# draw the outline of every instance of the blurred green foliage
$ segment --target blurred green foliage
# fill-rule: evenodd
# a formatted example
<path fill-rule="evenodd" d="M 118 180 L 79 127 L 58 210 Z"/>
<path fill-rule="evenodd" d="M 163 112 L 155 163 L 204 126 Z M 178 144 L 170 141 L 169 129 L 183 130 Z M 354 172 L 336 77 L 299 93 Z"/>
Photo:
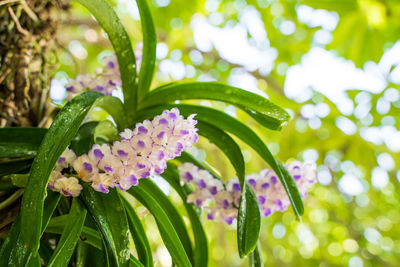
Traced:
<path fill-rule="evenodd" d="M 186 80 L 212 79 L 227 83 L 234 72 L 243 67 L 239 64 L 224 59 L 215 47 L 208 52 L 199 52 L 193 36 L 193 18 L 204 17 L 216 27 L 221 28 L 238 24 L 245 8 L 254 9 L 260 16 L 267 34 L 269 48 L 276 52 L 271 71 L 265 73 L 258 70 L 247 70 L 257 81 L 258 88 L 266 92 L 275 103 L 290 110 L 293 118 L 288 125 L 278 132 L 257 128 L 255 123 L 244 114 L 218 102 L 202 102 L 216 108 L 234 113 L 260 134 L 276 156 L 283 161 L 292 158 L 316 162 L 320 183 L 316 184 L 305 201 L 306 212 L 301 221 L 297 221 L 291 210 L 263 219 L 260 247 L 266 266 L 400 266 L 400 231 L 396 226 L 400 221 L 400 165 L 399 148 L 394 148 L 400 125 L 400 108 L 399 85 L 385 77 L 388 88 L 379 93 L 362 92 L 359 88 L 351 88 L 346 93 L 355 108 L 351 114 L 342 114 L 330 99 L 315 91 L 306 101 L 298 102 L 287 98 L 283 89 L 288 68 L 301 62 L 304 55 L 313 47 L 321 47 L 352 61 L 361 70 L 367 61 L 379 62 L 384 52 L 393 46 L 400 36 L 400 2 L 396 0 L 280 0 L 237 0 L 233 1 L 203 0 L 152 0 L 152 11 L 157 30 L 158 39 L 166 50 L 166 54 L 158 59 L 159 64 L 166 60 L 173 61 L 166 70 L 184 66 Z M 60 46 L 59 54 L 60 66 L 56 78 L 60 80 L 82 73 L 92 72 L 100 66 L 99 53 L 111 53 L 111 47 L 106 37 L 97 24 L 82 7 L 74 5 L 68 14 L 60 14 L 60 18 L 64 23 L 58 38 Z M 210 266 L 246 266 L 247 260 L 240 260 L 236 253 L 235 232 L 225 225 L 204 220 L 210 244 Z M 134 2 L 126 0 L 113 0 L 114 4 L 132 39 L 133 44 L 140 44 L 140 24 Z M 227 159 L 206 141 L 201 140 L 197 156 L 212 163 L 225 178 L 229 179 L 234 173 L 228 166 Z M 156 233 L 154 221 L 143 208 L 141 215 L 145 217 L 145 223 L 159 266 L 168 266 L 168 255 Z M 322 12 L 322 18 L 329 15 L 337 18 L 337 23 L 325 30 L 318 22 L 308 23 L 299 18 L 299 7 L 312 8 L 307 10 Z M 247 147 L 242 145 L 246 161 L 247 173 L 257 172 L 266 167 L 262 160 Z M 174 76 L 159 67 L 155 83 L 174 82 Z M 322 30 L 330 37 L 323 43 L 316 41 L 316 34 Z M 347 122 L 344 127 L 355 127 L 354 131 L 341 130 L 338 126 L 341 121 Z M 294 26 L 293 32 L 285 32 L 281 23 Z M 360 185 L 363 189 L 355 194 L 348 193 Z M 177 202 L 178 197 L 175 192 L 171 192 L 171 198 Z M 317 115 L 322 106 L 327 114 Z M 254 42 L 252 34 L 248 33 L 249 43 Z M 357 183 L 344 183 L 343 177 Z M 306 109 L 313 110 L 313 115 L 306 115 Z M 357 108 L 366 110 L 362 116 Z M 96 116 L 106 116 L 99 111 Z"/>

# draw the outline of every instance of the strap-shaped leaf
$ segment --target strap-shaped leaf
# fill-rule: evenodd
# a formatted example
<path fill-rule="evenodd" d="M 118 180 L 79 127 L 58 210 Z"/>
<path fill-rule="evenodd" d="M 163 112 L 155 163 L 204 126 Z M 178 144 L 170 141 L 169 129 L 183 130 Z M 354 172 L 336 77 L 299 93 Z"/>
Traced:
<path fill-rule="evenodd" d="M 183 201 L 186 210 L 192 227 L 194 238 L 194 267 L 204 267 L 208 265 L 208 244 L 206 234 L 194 205 L 187 203 L 187 194 L 184 189 L 180 184 L 179 175 L 175 167 L 168 163 L 168 167 L 162 175 L 163 178 L 169 182 L 169 183 L 175 190 L 179 195 Z"/>
<path fill-rule="evenodd" d="M 85 220 L 87 212 L 82 203 L 77 198 L 73 198 L 71 207 L 70 212 L 68 216 L 68 221 L 64 228 L 63 232 L 59 241 L 57 247 L 50 260 L 47 266 L 52 267 L 56 267 L 67 266 L 74 251 L 83 227 Z"/>
<path fill-rule="evenodd" d="M 143 35 L 143 45 L 142 62 L 140 68 L 138 87 L 138 97 L 139 101 L 145 96 L 147 92 L 150 88 L 154 73 L 156 58 L 156 52 L 157 40 L 156 31 L 147 0 L 136 0 L 138 6 Z"/>
<path fill-rule="evenodd" d="M 171 221 L 174 226 L 177 233 L 191 262 L 193 262 L 192 246 L 191 241 L 182 217 L 175 207 L 168 198 L 158 186 L 153 182 L 149 179 L 143 179 L 138 186 L 146 192 L 153 195 L 153 197 L 159 204 L 163 209 Z"/>
<path fill-rule="evenodd" d="M 262 257 L 261 253 L 259 249 L 259 248 L 258 244 L 257 246 L 253 252 L 249 255 L 249 266 L 252 267 L 261 267 L 265 266 L 263 264 Z"/>
<path fill-rule="evenodd" d="M 148 240 L 142 224 L 136 212 L 129 202 L 124 198 L 122 198 L 123 203 L 127 214 L 129 225 L 133 240 L 134 240 L 135 246 L 140 262 L 142 262 L 144 266 L 148 267 L 149 266 L 153 266 L 152 251 Z"/>
<path fill-rule="evenodd" d="M 94 132 L 99 123 L 100 122 L 94 121 L 90 122 L 88 122 L 83 124 L 79 129 L 77 133 L 73 139 L 72 138 L 70 148 L 74 151 L 77 156 L 79 156 L 85 153 L 87 153 L 92 146 L 94 142 Z"/>
<path fill-rule="evenodd" d="M 178 107 L 180 111 L 184 116 L 188 116 L 191 114 L 197 114 L 195 119 L 208 123 L 233 134 L 255 150 L 271 167 L 277 174 L 285 189 L 291 202 L 294 211 L 297 216 L 301 216 L 304 212 L 304 206 L 295 182 L 289 173 L 273 155 L 265 144 L 256 133 L 247 126 L 236 119 L 221 111 L 203 106 L 180 104 L 178 105 L 165 105 L 140 111 L 136 115 L 136 120 L 142 120 L 145 118 L 151 117 L 158 114 L 165 109 L 170 109 L 173 107 Z"/>
<path fill-rule="evenodd" d="M 282 125 L 289 120 L 289 116 L 287 112 L 267 99 L 259 95 L 234 87 L 213 82 L 195 82 L 193 83 L 182 83 L 163 86 L 149 93 L 139 105 L 139 109 L 164 104 L 177 100 L 192 99 L 205 99 L 216 100 L 230 103 L 244 110 L 254 117 L 254 113 L 258 117 L 262 116 L 263 120 L 263 126 L 276 130 L 280 129 Z"/>
<path fill-rule="evenodd" d="M 9 266 L 11 263 L 11 254 L 13 248 L 19 246 L 23 246 L 23 242 L 20 233 L 21 217 L 19 216 L 12 226 L 4 241 L 0 250 L 0 266 Z M 48 191 L 48 195 L 46 199 L 44 204 L 43 221 L 43 226 L 47 226 L 48 223 L 58 203 L 60 198 L 60 194 L 52 191 Z M 45 227 L 43 227 L 41 233 L 43 233 Z"/>
<path fill-rule="evenodd" d="M 122 131 L 126 128 L 128 127 L 128 119 L 125 112 L 124 106 L 120 99 L 109 95 L 105 95 L 100 99 L 96 102 L 96 106 L 101 108 L 110 114 L 114 120 L 118 128 L 118 130 Z"/>
<path fill-rule="evenodd" d="M 0 161 L 0 176 L 3 176 L 11 174 L 21 172 L 25 172 L 26 174 L 29 170 L 29 167 L 32 165 L 33 159 L 31 158 L 23 159 L 16 159 Z"/>
<path fill-rule="evenodd" d="M 242 191 L 237 220 L 237 227 L 238 249 L 240 257 L 244 257 L 253 251 L 257 244 L 259 236 L 261 224 L 261 217 L 257 199 L 248 183 L 245 184 L 245 168 L 243 156 L 239 147 L 233 139 L 223 131 L 218 128 L 206 123 L 199 121 L 197 125 L 199 130 L 199 134 L 207 138 L 221 149 L 229 159 L 236 171 L 236 174 L 240 182 Z"/>
<path fill-rule="evenodd" d="M 102 248 L 102 241 L 100 236 L 98 232 L 94 229 L 87 226 L 82 227 L 81 236 L 81 240 L 85 243 L 97 248 L 101 250 Z M 53 217 L 50 221 L 45 230 L 46 233 L 58 234 L 62 234 L 65 226 L 67 224 L 68 220 L 68 215 L 63 215 L 61 216 Z"/>
<path fill-rule="evenodd" d="M 89 110 L 98 98 L 103 95 L 93 92 L 86 92 L 69 101 L 56 117 L 53 123 L 47 132 L 41 144 L 37 155 L 32 165 L 30 175 L 22 201 L 20 217 L 21 217 L 20 234 L 23 242 L 23 246 L 15 246 L 11 255 L 10 264 L 18 266 L 25 264 L 29 258 L 35 255 L 38 251 L 42 225 L 43 205 L 46 192 L 46 188 L 50 174 L 54 167 L 57 160 L 77 131 L 80 124 L 83 120 Z"/>
<path fill-rule="evenodd" d="M 107 34 L 107 35 L 111 42 L 116 53 L 120 69 L 122 84 L 122 88 L 124 95 L 124 104 L 128 120 L 133 115 L 136 108 L 137 101 L 136 66 L 136 59 L 132 47 L 130 39 L 122 23 L 109 3 L 104 0 L 75 0 L 85 6 L 96 19 Z"/>
<path fill-rule="evenodd" d="M 102 240 L 98 232 L 94 229 L 87 226 L 83 226 L 81 234 L 81 240 L 86 244 L 88 244 L 95 248 L 99 250 L 103 250 Z M 68 215 L 62 215 L 52 219 L 49 224 L 45 231 L 45 232 L 49 233 L 58 234 L 62 234 L 64 228 L 68 220 Z M 130 266 L 135 267 L 144 267 L 133 255 L 130 255 Z M 100 258 L 101 258 L 104 251 L 99 254 Z M 95 262 L 92 258 L 91 264 Z M 100 265 L 103 266 L 105 265 Z"/>
<path fill-rule="evenodd" d="M 172 261 L 178 266 L 186 267 L 187 266 L 192 266 L 188 256 L 173 224 L 165 211 L 158 201 L 156 201 L 151 193 L 147 192 L 139 186 L 134 186 L 127 192 L 136 198 L 139 201 L 151 212 L 155 219 L 162 238 L 166 247 L 168 250 L 172 258 Z M 141 179 L 140 183 L 143 181 Z"/>
<path fill-rule="evenodd" d="M 100 232 L 104 243 L 105 243 L 107 252 L 110 258 L 110 266 L 119 266 L 117 267 L 129 266 L 130 247 L 129 240 L 129 228 L 127 219 L 123 205 L 116 190 L 112 190 L 107 194 L 96 192 L 89 184 L 84 184 L 83 189 L 81 193 L 81 197 L 87 208 L 90 214 L 95 221 Z"/>
<path fill-rule="evenodd" d="M 42 140 L 47 130 L 43 128 L 27 127 L 11 127 L 9 128 L 0 128 L 0 158 L 20 157 L 35 156 Z"/>
<path fill-rule="evenodd" d="M 76 248 L 76 253 L 75 257 L 76 265 L 78 267 L 84 267 L 86 266 L 86 262 L 88 258 L 89 254 L 89 246 L 90 245 L 86 244 L 80 240 L 79 239 Z"/>

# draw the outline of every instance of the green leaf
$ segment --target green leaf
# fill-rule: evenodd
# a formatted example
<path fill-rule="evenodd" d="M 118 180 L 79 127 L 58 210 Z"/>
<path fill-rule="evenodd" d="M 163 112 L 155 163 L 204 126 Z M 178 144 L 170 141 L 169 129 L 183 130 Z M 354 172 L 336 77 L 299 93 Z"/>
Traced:
<path fill-rule="evenodd" d="M 85 226 L 82 228 L 81 235 L 81 240 L 86 244 L 88 244 L 96 248 L 101 250 L 102 248 L 102 242 L 101 238 L 99 234 L 95 229 Z M 65 226 L 68 222 L 68 216 L 70 215 L 61 215 L 63 216 L 54 217 L 51 219 L 45 230 L 46 233 L 58 234 L 62 234 Z"/>
<path fill-rule="evenodd" d="M 136 67 L 136 60 L 130 39 L 122 23 L 116 13 L 108 2 L 104 0 L 75 0 L 85 6 L 96 19 L 107 34 L 107 35 L 111 42 L 116 53 L 120 69 L 122 84 L 122 88 L 124 95 L 124 104 L 127 118 L 130 119 L 136 109 L 137 100 Z M 123 115 L 117 112 L 116 116 L 121 116 Z"/>
<path fill-rule="evenodd" d="M 107 252 L 110 258 L 110 266 L 129 266 L 130 245 L 129 242 L 129 228 L 127 219 L 123 205 L 115 189 L 110 190 L 108 194 L 97 192 L 88 184 L 84 184 L 81 196 L 90 214 L 95 221 L 100 232 L 104 243 L 105 243 Z"/>
<path fill-rule="evenodd" d="M 259 95 L 234 87 L 212 82 L 194 82 L 192 83 L 182 83 L 163 86 L 150 92 L 139 105 L 139 109 L 168 103 L 176 100 L 193 99 L 206 99 L 222 101 L 233 104 L 249 113 L 252 117 L 257 116 L 258 121 L 262 121 L 264 126 L 274 130 L 278 130 L 289 120 L 289 116 L 287 112 L 267 99 Z"/>
<path fill-rule="evenodd" d="M 111 143 L 115 141 L 120 140 L 119 131 L 117 130 L 112 122 L 108 120 L 107 120 L 99 122 L 99 123 L 94 130 L 93 136 L 94 136 L 95 143 L 98 143 L 97 140 L 101 139 L 106 141 L 107 143 Z"/>
<path fill-rule="evenodd" d="M 44 203 L 43 219 L 42 224 L 41 233 L 42 235 L 49 222 L 53 213 L 57 206 L 61 197 L 61 195 L 60 193 L 49 190 L 47 190 L 47 196 Z"/>
<path fill-rule="evenodd" d="M 27 158 L 29 159 L 20 159 L 4 160 L 0 161 L 0 176 L 3 176 L 23 171 L 28 172 L 29 167 L 32 165 L 33 159 L 31 158 Z"/>
<path fill-rule="evenodd" d="M 192 266 L 187 255 L 180 239 L 175 228 L 167 214 L 162 207 L 159 202 L 154 199 L 153 194 L 150 194 L 143 189 L 139 186 L 133 186 L 128 192 L 144 205 L 152 214 L 154 217 L 165 245 L 169 252 L 172 258 L 172 261 L 178 266 L 186 267 L 187 266 Z M 145 179 L 141 179 L 139 185 L 143 180 Z"/>
<path fill-rule="evenodd" d="M 46 192 L 46 188 L 50 174 L 54 167 L 57 160 L 77 131 L 80 124 L 97 98 L 101 97 L 101 94 L 93 92 L 86 92 L 69 101 L 56 117 L 53 123 L 47 132 L 41 144 L 37 155 L 32 165 L 30 176 L 22 201 L 20 217 L 21 217 L 20 234 L 23 242 L 23 246 L 14 246 L 12 256 L 10 263 L 17 266 L 25 264 L 29 258 L 35 255 L 38 251 L 42 225 L 43 206 Z"/>
<path fill-rule="evenodd" d="M 143 110 L 136 114 L 136 119 L 139 120 L 159 114 L 162 110 L 177 107 L 180 111 L 182 115 L 187 116 L 191 114 L 197 114 L 195 119 L 208 123 L 233 134 L 255 150 L 271 167 L 277 174 L 285 189 L 291 202 L 295 214 L 300 217 L 304 212 L 304 206 L 295 182 L 289 173 L 273 155 L 265 144 L 257 135 L 257 134 L 246 125 L 234 118 L 221 111 L 202 106 L 180 104 L 178 105 L 165 105 L 154 108 Z"/>
<path fill-rule="evenodd" d="M 261 224 L 261 217 L 260 210 L 258 205 L 258 201 L 251 187 L 246 181 L 245 185 L 245 189 L 242 190 L 241 200 L 239 205 L 239 209 L 237 221 L 237 230 L 238 248 L 240 257 L 244 257 L 253 251 L 257 245 L 258 240 L 260 232 Z"/>
<path fill-rule="evenodd" d="M 99 123 L 100 122 L 94 121 L 90 122 L 88 122 L 82 125 L 75 136 L 71 141 L 71 143 L 70 147 L 75 153 L 78 156 L 88 152 L 89 149 L 93 146 L 94 142 L 94 132 Z"/>
<path fill-rule="evenodd" d="M 253 252 L 249 255 L 249 266 L 252 267 L 261 267 L 265 266 L 263 264 L 262 257 L 261 253 L 259 249 L 259 248 L 258 244 L 257 246 Z"/>
<path fill-rule="evenodd" d="M 119 131 L 123 131 L 124 129 L 128 127 L 128 118 L 126 115 L 123 103 L 121 101 L 119 98 L 108 95 L 105 95 L 100 99 L 96 102 L 96 106 L 101 108 L 110 114 L 114 120 L 116 124 Z"/>
<path fill-rule="evenodd" d="M 188 234 L 187 230 L 182 217 L 179 213 L 176 208 L 171 202 L 168 198 L 158 186 L 153 182 L 149 179 L 142 179 L 140 182 L 139 187 L 144 191 L 153 196 L 154 200 L 158 202 L 165 212 L 174 226 L 177 233 L 191 262 L 193 262 L 192 247 L 191 241 Z"/>
<path fill-rule="evenodd" d="M 44 136 L 48 129 L 29 127 L 11 127 L 9 128 L 0 128 L 0 158 L 21 157 L 25 157 L 29 156 L 34 157 L 36 154 L 42 140 Z"/>
<path fill-rule="evenodd" d="M 244 257 L 253 251 L 257 244 L 259 236 L 261 224 L 261 217 L 257 199 L 247 182 L 245 187 L 245 168 L 243 156 L 239 147 L 231 137 L 218 128 L 206 123 L 199 121 L 197 125 L 199 130 L 199 134 L 207 138 L 221 149 L 229 159 L 236 171 L 241 187 L 242 191 L 238 214 L 237 226 L 238 249 L 240 257 Z"/>
<path fill-rule="evenodd" d="M 124 198 L 122 198 L 123 203 L 125 207 L 132 236 L 139 259 L 143 264 L 145 266 L 153 266 L 152 251 L 148 240 L 142 224 L 137 214 L 134 209 L 128 201 Z"/>
<path fill-rule="evenodd" d="M 157 40 L 156 31 L 148 4 L 146 0 L 136 0 L 140 15 L 140 20 L 142 28 L 143 36 L 143 52 L 142 61 L 140 69 L 138 87 L 138 97 L 139 101 L 145 96 L 147 92 L 150 88 L 154 73 L 156 58 L 156 52 Z"/>
<path fill-rule="evenodd" d="M 63 232 L 59 241 L 57 247 L 50 260 L 47 266 L 51 267 L 54 266 L 59 267 L 63 266 L 67 266 L 74 251 L 83 227 L 85 220 L 87 211 L 77 198 L 73 198 L 70 212 L 68 216 L 68 221 L 64 228 Z"/>
<path fill-rule="evenodd" d="M 4 241 L 0 250 L 0 266 L 6 266 L 11 265 L 11 258 L 12 250 L 16 247 L 22 247 L 23 243 L 20 232 L 21 216 L 18 216 L 17 220 L 13 224 L 11 228 Z M 47 225 L 58 203 L 60 198 L 60 194 L 52 191 L 48 191 L 48 195 L 46 199 L 44 204 L 43 221 L 43 226 Z M 45 227 L 43 227 L 41 233 L 43 233 Z"/>
<path fill-rule="evenodd" d="M 102 250 L 102 240 L 98 232 L 94 229 L 87 226 L 83 226 L 81 234 L 81 240 L 86 244 L 88 244 L 100 251 Z M 57 234 L 62 234 L 64 227 L 68 220 L 68 215 L 61 215 L 63 216 L 53 217 L 48 226 L 44 232 L 50 233 Z M 130 255 L 130 262 L 131 266 L 137 266 L 141 267 L 143 266 L 137 259 Z M 96 253 L 96 258 L 99 256 L 100 260 L 105 252 L 100 253 Z M 98 259 L 95 259 L 92 258 L 90 262 L 92 263 L 97 262 Z M 90 256 L 94 256 L 90 252 L 92 251 L 89 249 Z M 99 265 L 103 267 L 105 265 Z"/>
<path fill-rule="evenodd" d="M 196 210 L 195 205 L 187 203 L 187 194 L 183 187 L 181 187 L 180 182 L 179 175 L 175 167 L 168 163 L 168 168 L 163 172 L 162 177 L 169 182 L 169 183 L 175 190 L 181 198 L 183 202 L 189 218 L 192 227 L 194 238 L 194 266 L 199 267 L 208 266 L 208 244 L 206 234 L 202 225 L 199 215 Z"/>
<path fill-rule="evenodd" d="M 89 254 L 89 246 L 90 245 L 86 244 L 80 240 L 79 239 L 77 244 L 76 251 L 76 257 L 75 255 L 76 261 L 76 267 L 84 267 L 86 266 L 86 262 L 88 258 Z"/>

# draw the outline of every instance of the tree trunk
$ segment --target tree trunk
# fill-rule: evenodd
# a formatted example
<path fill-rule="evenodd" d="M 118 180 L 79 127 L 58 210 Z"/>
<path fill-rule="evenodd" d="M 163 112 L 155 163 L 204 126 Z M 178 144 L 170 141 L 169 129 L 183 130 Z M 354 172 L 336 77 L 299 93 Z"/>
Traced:
<path fill-rule="evenodd" d="M 67 5 L 57 1 L 21 0 L 0 0 L 0 127 L 17 126 L 39 126 L 44 125 L 44 118 L 49 109 L 49 91 L 51 78 L 54 72 L 57 60 L 55 54 L 55 39 L 57 27 L 57 22 L 53 17 L 54 11 L 66 9 Z"/>

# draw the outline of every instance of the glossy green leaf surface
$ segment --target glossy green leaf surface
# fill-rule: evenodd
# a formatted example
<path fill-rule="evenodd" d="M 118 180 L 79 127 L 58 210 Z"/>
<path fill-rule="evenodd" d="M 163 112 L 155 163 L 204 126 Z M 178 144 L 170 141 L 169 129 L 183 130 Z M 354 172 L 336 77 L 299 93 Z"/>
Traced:
<path fill-rule="evenodd" d="M 136 60 L 130 39 L 124 27 L 114 10 L 106 0 L 75 0 L 85 6 L 96 19 L 107 34 L 112 44 L 117 57 L 120 69 L 122 84 L 122 88 L 124 95 L 124 104 L 127 118 L 130 118 L 133 114 L 136 108 L 137 97 L 136 70 Z M 118 114 L 118 116 L 122 116 L 122 114 Z"/>
<path fill-rule="evenodd" d="M 32 165 L 31 170 L 30 177 L 27 184 L 22 202 L 20 215 L 21 219 L 20 234 L 23 241 L 23 247 L 16 246 L 13 250 L 11 262 L 16 265 L 23 265 L 32 256 L 38 251 L 42 225 L 43 208 L 47 184 L 50 174 L 53 169 L 58 158 L 65 149 L 77 131 L 81 123 L 91 107 L 95 103 L 96 99 L 103 95 L 93 92 L 86 92 L 69 101 L 56 117 L 53 123 L 47 132 L 42 142 L 37 155 Z"/>
<path fill-rule="evenodd" d="M 257 245 L 258 240 L 260 232 L 261 224 L 261 217 L 260 210 L 258 205 L 258 201 L 251 187 L 246 181 L 245 188 L 242 192 L 237 221 L 237 230 L 238 248 L 240 257 L 244 257 L 253 251 Z"/>
<path fill-rule="evenodd" d="M 117 267 L 129 266 L 130 247 L 129 242 L 129 228 L 127 219 L 123 205 L 119 196 L 115 189 L 111 190 L 107 195 L 96 191 L 89 184 L 83 184 L 84 188 L 81 193 L 81 197 L 87 209 L 92 217 L 95 221 L 100 232 L 104 243 L 105 243 L 107 252 L 110 258 L 110 266 L 119 266 Z"/>
<path fill-rule="evenodd" d="M 86 226 L 83 226 L 81 233 L 81 240 L 86 244 L 88 244 L 96 248 L 101 250 L 102 248 L 102 242 L 100 234 L 96 230 Z M 65 226 L 68 222 L 68 215 L 63 215 L 61 216 L 53 217 L 50 221 L 48 225 L 45 230 L 46 233 L 61 234 L 62 234 Z"/>
<path fill-rule="evenodd" d="M 31 158 L 27 158 L 29 159 L 15 159 L 0 161 L 0 176 L 3 176 L 23 171 L 24 172 L 28 172 L 29 167 L 32 165 L 33 159 Z"/>
<path fill-rule="evenodd" d="M 258 117 L 263 116 L 263 125 L 273 130 L 277 130 L 290 119 L 287 112 L 267 99 L 259 95 L 234 87 L 212 82 L 197 82 L 195 83 L 180 83 L 163 86 L 150 92 L 139 105 L 139 108 L 144 108 L 168 103 L 176 100 L 193 99 L 205 99 L 216 100 L 230 103 L 244 110 L 252 115 L 251 111 L 255 111 Z"/>
<path fill-rule="evenodd" d="M 180 184 L 179 175 L 175 167 L 174 168 L 170 163 L 167 168 L 162 175 L 163 178 L 169 182 L 169 183 L 179 195 L 183 202 L 189 218 L 192 227 L 194 239 L 194 262 L 193 266 L 198 267 L 203 267 L 208 265 L 208 244 L 206 234 L 200 219 L 199 215 L 196 210 L 195 205 L 187 203 L 187 194 L 184 189 Z"/>
<path fill-rule="evenodd" d="M 100 99 L 96 102 L 96 106 L 101 108 L 110 114 L 114 120 L 119 130 L 122 131 L 126 128 L 128 127 L 128 119 L 125 112 L 124 106 L 120 99 L 109 95 L 105 95 Z"/>
<path fill-rule="evenodd" d="M 141 19 L 140 19 L 143 35 L 143 52 L 142 61 L 140 69 L 138 87 L 138 97 L 139 101 L 145 96 L 147 92 L 150 88 L 154 73 L 156 58 L 156 53 L 157 39 L 155 26 L 150 11 L 147 0 L 137 0 L 136 3 L 137 3 Z"/>
<path fill-rule="evenodd" d="M 43 138 L 47 131 L 47 129 L 30 127 L 11 127 L 9 128 L 0 128 L 0 158 L 19 157 L 35 156 Z"/>
<path fill-rule="evenodd" d="M 127 192 L 130 194 L 143 204 L 151 213 L 154 217 L 165 245 L 169 252 L 172 258 L 172 261 L 178 266 L 186 267 L 187 266 L 192 266 L 187 254 L 174 226 L 171 221 L 167 214 L 164 210 L 162 206 L 158 203 L 154 197 L 139 186 L 134 186 Z"/>
<path fill-rule="evenodd" d="M 252 267 L 263 267 L 264 265 L 263 266 L 262 256 L 259 249 L 259 248 L 258 244 L 257 246 L 253 252 L 249 255 L 249 266 Z"/>
<path fill-rule="evenodd" d="M 122 198 L 123 203 L 127 214 L 129 225 L 132 236 L 139 259 L 143 264 L 145 266 L 153 266 L 152 251 L 144 229 L 142 224 L 136 212 L 129 202 L 124 198 Z"/>
<path fill-rule="evenodd" d="M 74 251 L 83 227 L 85 220 L 87 212 L 85 208 L 78 198 L 73 198 L 70 212 L 68 216 L 68 220 L 64 228 L 63 232 L 59 241 L 57 247 L 50 260 L 47 266 L 58 267 L 67 266 Z"/>
<path fill-rule="evenodd" d="M 82 125 L 75 136 L 71 141 L 71 143 L 70 148 L 74 151 L 77 156 L 79 156 L 85 153 L 87 153 L 94 143 L 94 132 L 99 122 L 95 121 L 91 121 L 93 122 L 88 122 Z"/>

